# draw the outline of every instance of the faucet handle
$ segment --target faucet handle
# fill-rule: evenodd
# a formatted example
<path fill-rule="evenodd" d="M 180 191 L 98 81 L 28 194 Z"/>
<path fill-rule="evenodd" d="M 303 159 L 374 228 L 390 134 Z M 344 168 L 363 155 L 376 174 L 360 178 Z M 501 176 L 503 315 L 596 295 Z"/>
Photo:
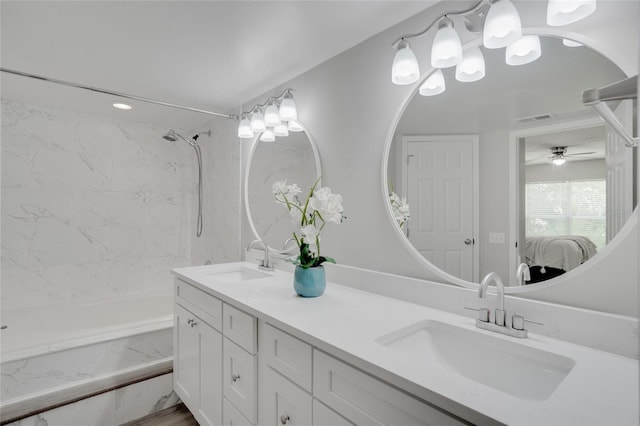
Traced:
<path fill-rule="evenodd" d="M 516 330 L 524 330 L 524 322 L 528 322 L 533 323 L 540 325 L 543 325 L 543 323 L 536 321 L 524 318 L 523 316 L 514 314 L 512 317 L 512 328 Z"/>
<path fill-rule="evenodd" d="M 463 307 L 466 309 L 476 311 L 478 312 L 478 320 L 484 322 L 489 322 L 490 320 L 490 312 L 488 308 L 479 308 Z"/>

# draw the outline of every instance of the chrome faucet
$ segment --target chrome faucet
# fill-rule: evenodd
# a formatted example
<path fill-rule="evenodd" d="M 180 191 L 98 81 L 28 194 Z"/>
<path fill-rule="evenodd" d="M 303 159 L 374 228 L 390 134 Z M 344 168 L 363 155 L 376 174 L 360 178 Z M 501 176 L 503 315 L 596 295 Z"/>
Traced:
<path fill-rule="evenodd" d="M 254 245 L 258 243 L 263 245 L 264 249 L 264 260 L 260 261 L 258 266 L 260 269 L 272 271 L 275 270 L 269 256 L 269 248 L 267 244 L 262 240 L 257 239 L 251 242 L 247 247 L 247 251 L 253 248 Z"/>
<path fill-rule="evenodd" d="M 501 326 L 505 326 L 505 317 L 506 313 L 504 307 L 504 286 L 502 281 L 499 275 L 495 272 L 491 272 L 485 276 L 481 282 L 479 289 L 478 295 L 481 299 L 486 297 L 487 288 L 490 282 L 494 281 L 497 288 L 498 300 L 498 307 L 495 311 L 495 317 L 494 321 L 496 325 Z"/>
<path fill-rule="evenodd" d="M 525 263 L 520 263 L 520 264 L 517 269 L 516 274 L 516 285 L 518 286 L 522 286 L 526 284 L 526 281 L 530 281 L 531 279 L 530 271 L 528 265 Z"/>
<path fill-rule="evenodd" d="M 527 319 L 520 315 L 512 315 L 511 326 L 507 325 L 505 320 L 506 314 L 504 296 L 504 286 L 502 281 L 497 273 L 491 272 L 485 276 L 481 282 L 478 293 L 479 298 L 485 298 L 489 284 L 493 281 L 497 288 L 498 302 L 498 306 L 495 310 L 494 319 L 494 323 L 490 322 L 490 313 L 488 309 L 484 308 L 479 309 L 469 308 L 480 312 L 477 320 L 476 318 L 476 326 L 482 329 L 496 332 L 514 337 L 523 338 L 528 337 L 528 332 L 524 327 L 524 322 L 532 322 L 541 325 L 541 323 Z M 526 275 L 523 271 L 522 276 Z M 529 272 L 527 267 L 526 272 Z"/>

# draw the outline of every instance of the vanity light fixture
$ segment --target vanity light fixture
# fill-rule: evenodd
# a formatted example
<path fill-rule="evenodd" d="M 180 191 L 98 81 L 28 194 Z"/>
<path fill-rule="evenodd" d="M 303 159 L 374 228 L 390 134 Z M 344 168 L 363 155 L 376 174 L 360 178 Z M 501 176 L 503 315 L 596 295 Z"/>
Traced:
<path fill-rule="evenodd" d="M 541 45 L 539 36 L 535 35 L 525 35 L 508 45 L 505 52 L 505 60 L 508 65 L 524 65 L 533 62 L 541 56 Z"/>
<path fill-rule="evenodd" d="M 271 142 L 275 140 L 275 136 L 288 136 L 288 131 L 292 131 L 290 124 L 297 119 L 297 108 L 292 93 L 293 89 L 285 89 L 279 96 L 268 98 L 265 104 L 255 105 L 247 112 L 240 113 L 240 123 L 238 129 L 238 138 L 249 139 L 254 138 L 257 133 L 261 133 L 260 140 L 266 142 Z"/>
<path fill-rule="evenodd" d="M 473 82 L 482 79 L 485 75 L 485 64 L 484 57 L 479 47 L 473 47 L 464 51 L 463 56 L 463 60 L 460 64 L 456 66 L 456 80 L 463 82 Z"/>
<path fill-rule="evenodd" d="M 265 126 L 269 127 L 273 127 L 280 124 L 280 120 L 279 111 L 273 100 L 270 100 L 267 106 L 264 114 L 264 118 Z"/>
<path fill-rule="evenodd" d="M 262 133 L 260 137 L 260 141 L 267 142 L 274 142 L 275 140 L 275 136 L 272 128 L 266 128 Z"/>
<path fill-rule="evenodd" d="M 570 24 L 578 21 L 592 14 L 596 9 L 596 0 L 549 0 L 547 7 L 547 24 L 551 26 L 561 26 Z"/>
<path fill-rule="evenodd" d="M 289 135 L 289 131 L 287 123 L 283 122 L 278 123 L 275 127 L 274 125 L 273 131 L 274 135 L 278 137 L 286 137 Z"/>
<path fill-rule="evenodd" d="M 420 75 L 419 65 L 416 57 L 414 53 L 411 49 L 408 41 L 403 39 L 398 42 L 396 54 L 395 54 L 392 67 L 392 82 L 397 85 L 405 85 L 413 83 L 419 79 Z"/>
<path fill-rule="evenodd" d="M 251 117 L 250 123 L 250 127 L 253 132 L 261 132 L 265 130 L 266 126 L 264 121 L 264 117 L 261 108 L 256 106 L 253 110 Z"/>
<path fill-rule="evenodd" d="M 441 69 L 436 69 L 425 81 L 419 88 L 419 94 L 423 96 L 434 96 L 442 93 L 446 90 L 446 86 L 444 76 Z"/>
<path fill-rule="evenodd" d="M 486 17 L 483 34 L 483 43 L 485 47 L 492 49 L 506 47 L 513 42 L 519 39 L 522 35 L 521 21 L 517 10 L 510 0 L 496 0 L 491 6 Z"/>
<path fill-rule="evenodd" d="M 463 57 L 462 52 L 462 47 L 460 39 L 454 28 L 453 21 L 445 15 L 440 21 L 438 25 L 438 29 L 434 39 L 431 51 L 431 65 L 435 68 L 446 68 L 457 65 L 462 62 Z"/>
<path fill-rule="evenodd" d="M 281 101 L 279 111 L 279 115 L 281 120 L 286 122 L 294 120 L 297 120 L 297 109 L 291 91 L 291 89 L 287 89 L 284 94 Z"/>
<path fill-rule="evenodd" d="M 132 106 L 127 104 L 121 103 L 114 103 L 111 105 L 115 108 L 122 110 L 131 110 L 132 108 Z"/>

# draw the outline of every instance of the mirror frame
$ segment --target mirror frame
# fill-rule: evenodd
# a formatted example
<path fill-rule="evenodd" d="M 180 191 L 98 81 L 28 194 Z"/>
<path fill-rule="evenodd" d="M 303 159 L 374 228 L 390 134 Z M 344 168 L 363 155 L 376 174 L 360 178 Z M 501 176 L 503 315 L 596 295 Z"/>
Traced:
<path fill-rule="evenodd" d="M 277 138 L 275 142 L 264 142 L 260 141 L 261 132 L 253 139 L 250 151 L 247 160 L 244 176 L 244 182 L 243 189 L 244 193 L 243 198 L 248 223 L 255 238 L 259 240 L 263 240 L 256 228 L 251 212 L 251 209 L 249 203 L 249 179 L 251 167 L 257 147 L 260 143 L 270 143 L 277 144 Z M 297 121 L 307 138 L 313 152 L 316 171 L 316 178 L 318 181 L 318 186 L 322 184 L 321 178 L 322 174 L 321 161 L 319 151 L 315 140 L 305 125 Z M 292 250 L 287 250 L 284 248 L 281 250 L 268 246 L 270 253 L 285 255 L 290 254 Z"/>
<path fill-rule="evenodd" d="M 406 235 L 396 223 L 391 205 L 388 201 L 388 163 L 396 129 L 404 112 L 411 100 L 417 93 L 419 87 L 435 69 L 429 65 L 418 81 L 411 85 L 407 86 L 408 92 L 404 97 L 397 112 L 393 118 L 387 134 L 382 157 L 380 180 L 385 209 L 389 221 L 392 225 L 397 236 L 415 259 L 427 269 L 435 274 L 445 283 L 454 284 L 464 288 L 477 289 L 480 283 L 469 282 L 454 276 L 436 267 L 421 255 L 411 243 Z M 637 205 L 625 224 L 614 238 L 599 252 L 600 256 L 596 256 L 588 262 L 560 276 L 544 282 L 522 286 L 511 286 L 513 279 L 505 279 L 505 294 L 525 293 L 559 285 L 589 270 L 596 265 L 620 244 L 623 239 L 638 222 L 639 208 Z M 542 27 L 529 27 L 522 30 L 523 35 L 535 35 L 570 39 L 581 43 L 604 57 L 620 68 L 627 78 L 638 73 L 638 66 L 626 60 L 625 55 L 617 53 L 598 40 L 560 28 Z M 482 37 L 477 37 L 463 44 L 463 50 L 482 45 Z M 516 131 L 511 131 L 509 153 L 511 159 L 515 154 L 515 147 L 511 146 L 511 140 Z M 510 178 L 515 177 L 515 166 L 510 164 L 509 174 Z M 510 217 L 510 222 L 515 221 L 515 217 Z M 515 194 L 510 191 L 510 199 Z"/>

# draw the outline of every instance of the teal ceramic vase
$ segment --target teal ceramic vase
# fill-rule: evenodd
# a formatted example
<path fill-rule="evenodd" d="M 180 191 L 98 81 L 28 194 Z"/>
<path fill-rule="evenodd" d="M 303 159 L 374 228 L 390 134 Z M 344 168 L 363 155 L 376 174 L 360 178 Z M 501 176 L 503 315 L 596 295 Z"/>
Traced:
<path fill-rule="evenodd" d="M 294 288 L 297 294 L 303 297 L 316 297 L 320 296 L 324 293 L 326 285 L 325 271 L 323 266 L 309 268 L 305 269 L 297 265 L 294 274 Z"/>

